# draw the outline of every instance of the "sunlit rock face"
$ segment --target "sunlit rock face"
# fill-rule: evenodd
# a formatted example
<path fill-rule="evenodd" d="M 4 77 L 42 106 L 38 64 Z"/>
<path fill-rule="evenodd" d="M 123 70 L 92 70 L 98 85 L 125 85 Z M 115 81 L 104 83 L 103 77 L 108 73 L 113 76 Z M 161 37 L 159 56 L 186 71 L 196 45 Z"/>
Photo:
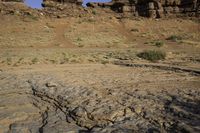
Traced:
<path fill-rule="evenodd" d="M 87 3 L 87 7 L 94 8 L 98 7 L 103 8 L 108 8 L 112 10 L 117 13 L 121 14 L 126 17 L 131 17 L 136 16 L 134 17 L 140 16 L 152 18 L 161 18 L 167 16 L 171 16 L 184 15 L 192 17 L 197 16 L 195 17 L 200 17 L 200 0 L 112 0 L 111 2 L 105 3 L 95 3 L 93 2 Z M 75 10 L 78 6 L 78 8 L 82 5 L 83 1 L 84 0 L 43 0 L 43 2 L 42 6 L 48 8 L 54 8 L 58 6 L 61 8 L 63 6 L 71 10 Z M 0 0 L 0 1 L 7 2 L 22 2 L 25 0 Z"/>
<path fill-rule="evenodd" d="M 200 0 L 112 0 L 111 2 L 105 3 L 96 3 L 92 2 L 88 3 L 87 4 L 88 7 L 97 8 L 95 7 L 109 8 L 114 11 L 118 13 L 122 13 L 125 16 L 142 16 L 152 18 L 161 18 L 165 16 L 170 16 L 182 14 L 185 14 L 189 16 L 199 16 L 200 12 Z M 44 6 L 46 6 L 51 5 L 48 3 L 58 3 L 67 4 L 71 3 L 74 4 L 81 5 L 83 1 L 81 0 L 44 0 Z"/>
<path fill-rule="evenodd" d="M 42 0 L 45 2 L 53 2 L 64 3 L 62 4 L 67 3 L 80 3 L 81 2 L 82 4 L 82 0 Z"/>
<path fill-rule="evenodd" d="M 24 2 L 24 0 L 0 0 L 1 3 L 1 1 L 4 2 Z"/>
<path fill-rule="evenodd" d="M 67 5 L 71 4 L 69 5 L 73 4 L 74 6 L 74 4 L 76 5 L 80 5 L 81 7 L 82 4 L 82 0 L 43 0 L 43 2 L 42 6 L 45 7 L 54 7 L 58 5 L 56 4 L 66 4 L 64 5 L 69 4 Z"/>
<path fill-rule="evenodd" d="M 101 7 L 108 7 L 115 11 L 119 13 L 122 13 L 127 16 L 127 15 L 142 16 L 153 18 L 160 18 L 165 16 L 181 14 L 187 14 L 191 16 L 195 16 L 200 14 L 200 1 L 196 0 L 113 0 L 112 2 L 108 3 L 88 3 L 87 6 L 92 7 L 94 7 L 93 8 L 98 6 Z"/>

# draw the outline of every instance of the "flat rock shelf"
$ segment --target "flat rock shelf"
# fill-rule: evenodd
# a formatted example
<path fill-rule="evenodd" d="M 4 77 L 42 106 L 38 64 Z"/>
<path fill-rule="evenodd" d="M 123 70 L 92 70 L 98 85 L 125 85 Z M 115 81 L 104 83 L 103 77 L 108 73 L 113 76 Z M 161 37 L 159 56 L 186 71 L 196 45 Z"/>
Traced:
<path fill-rule="evenodd" d="M 3 69 L 0 73 L 0 95 L 1 99 L 0 112 L 0 132 L 30 132 L 37 133 L 84 132 L 99 132 L 106 133 L 121 132 L 125 133 L 140 132 L 200 132 L 199 124 L 200 120 L 199 116 L 200 110 L 199 102 L 200 94 L 199 85 L 200 87 L 200 77 L 196 75 L 192 75 L 186 72 L 178 72 L 162 70 L 154 68 L 142 67 L 125 67 L 113 65 L 85 64 L 79 65 L 72 64 L 70 65 L 61 65 L 57 66 L 53 65 L 45 66 L 38 68 L 37 66 L 21 67 L 7 69 Z"/>

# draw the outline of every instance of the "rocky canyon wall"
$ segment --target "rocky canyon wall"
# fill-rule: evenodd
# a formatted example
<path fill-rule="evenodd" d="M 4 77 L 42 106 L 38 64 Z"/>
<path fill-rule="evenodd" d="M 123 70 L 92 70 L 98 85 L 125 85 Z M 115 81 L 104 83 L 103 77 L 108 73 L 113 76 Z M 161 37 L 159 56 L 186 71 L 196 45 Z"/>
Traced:
<path fill-rule="evenodd" d="M 109 8 L 115 12 L 124 14 L 126 16 L 141 16 L 153 18 L 160 18 L 166 16 L 179 15 L 184 14 L 190 16 L 199 16 L 200 12 L 200 0 L 112 0 L 112 2 L 106 3 L 88 3 L 87 6 L 90 7 L 95 8 L 99 7 L 104 8 Z M 76 4 L 81 5 L 82 1 L 83 0 L 44 0 L 44 6 L 48 6 L 48 4 L 45 5 L 45 3 L 53 2 L 57 2 L 65 4 L 73 3 Z"/>
<path fill-rule="evenodd" d="M 90 7 L 106 7 L 110 8 L 115 11 L 119 13 L 122 13 L 127 16 L 128 15 L 139 16 L 143 16 L 153 18 L 160 18 L 166 16 L 184 14 L 190 16 L 199 16 L 200 12 L 200 0 L 113 0 L 112 2 L 108 3 L 88 3 L 87 5 Z"/>
<path fill-rule="evenodd" d="M 115 12 L 121 14 L 126 17 L 134 17 L 140 16 L 152 18 L 160 18 L 170 16 L 184 16 L 182 15 L 189 17 L 200 17 L 200 0 L 112 0 L 112 2 L 106 3 L 87 3 L 88 8 L 106 8 L 110 9 Z M 70 10 L 74 10 L 82 8 L 81 6 L 83 1 L 84 0 L 43 0 L 43 7 L 47 10 L 57 11 L 56 7 L 59 5 L 59 8 L 62 8 L 62 5 Z M 7 2 L 22 2 L 25 0 L 0 0 L 0 1 Z"/>

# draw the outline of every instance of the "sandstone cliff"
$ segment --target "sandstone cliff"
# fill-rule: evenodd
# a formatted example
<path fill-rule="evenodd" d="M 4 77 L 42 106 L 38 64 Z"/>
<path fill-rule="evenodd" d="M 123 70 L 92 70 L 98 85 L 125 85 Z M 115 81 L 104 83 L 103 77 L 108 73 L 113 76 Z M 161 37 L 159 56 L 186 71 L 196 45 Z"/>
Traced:
<path fill-rule="evenodd" d="M 200 16 L 200 0 L 113 0 L 112 2 L 106 3 L 86 3 L 89 8 L 105 8 L 120 14 L 125 17 L 137 17 L 139 16 L 153 18 L 159 18 L 171 16 L 177 17 L 176 16 L 198 17 Z M 81 6 L 83 1 L 81 0 L 43 0 L 43 3 L 44 11 L 50 11 L 49 14 L 55 14 L 56 11 L 58 13 L 62 9 L 62 13 L 58 16 L 73 16 L 76 14 L 80 14 L 77 12 L 85 10 Z M 25 0 L 0 0 L 0 1 L 7 2 L 22 2 Z"/>
<path fill-rule="evenodd" d="M 114 0 L 110 3 L 88 3 L 87 5 L 90 7 L 98 7 L 96 6 L 103 7 L 108 7 L 115 11 L 119 13 L 122 13 L 127 16 L 127 15 L 142 16 L 153 18 L 160 18 L 164 16 L 174 15 L 185 14 L 189 16 L 199 16 L 200 10 L 200 1 L 198 0 Z"/>

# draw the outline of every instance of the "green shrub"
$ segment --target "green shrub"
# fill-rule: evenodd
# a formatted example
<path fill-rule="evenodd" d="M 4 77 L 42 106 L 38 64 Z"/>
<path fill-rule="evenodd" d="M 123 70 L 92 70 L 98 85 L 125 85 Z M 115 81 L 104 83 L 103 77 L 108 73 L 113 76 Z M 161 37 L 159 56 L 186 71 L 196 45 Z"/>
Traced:
<path fill-rule="evenodd" d="M 178 41 L 182 40 L 182 37 L 177 35 L 172 35 L 166 39 L 169 40 L 174 41 Z"/>
<path fill-rule="evenodd" d="M 96 15 L 97 14 L 95 10 L 93 10 L 92 13 L 94 15 Z"/>
<path fill-rule="evenodd" d="M 104 64 L 104 65 L 109 63 L 109 61 L 107 60 L 101 60 L 101 63 Z"/>
<path fill-rule="evenodd" d="M 140 52 L 142 53 L 137 54 L 137 56 L 143 59 L 150 60 L 148 61 L 156 62 L 156 61 L 165 59 L 166 55 L 166 53 L 161 51 L 151 50 L 147 50 L 149 51 Z"/>
<path fill-rule="evenodd" d="M 10 65 L 11 65 L 12 61 L 12 59 L 10 57 L 5 60 L 7 60 L 7 64 Z"/>
<path fill-rule="evenodd" d="M 160 41 L 156 41 L 155 44 L 155 46 L 160 47 L 162 47 L 164 44 L 164 42 Z"/>
<path fill-rule="evenodd" d="M 38 58 L 34 57 L 36 58 L 34 58 L 30 61 L 32 61 L 32 64 L 34 64 L 38 62 L 39 61 Z"/>

